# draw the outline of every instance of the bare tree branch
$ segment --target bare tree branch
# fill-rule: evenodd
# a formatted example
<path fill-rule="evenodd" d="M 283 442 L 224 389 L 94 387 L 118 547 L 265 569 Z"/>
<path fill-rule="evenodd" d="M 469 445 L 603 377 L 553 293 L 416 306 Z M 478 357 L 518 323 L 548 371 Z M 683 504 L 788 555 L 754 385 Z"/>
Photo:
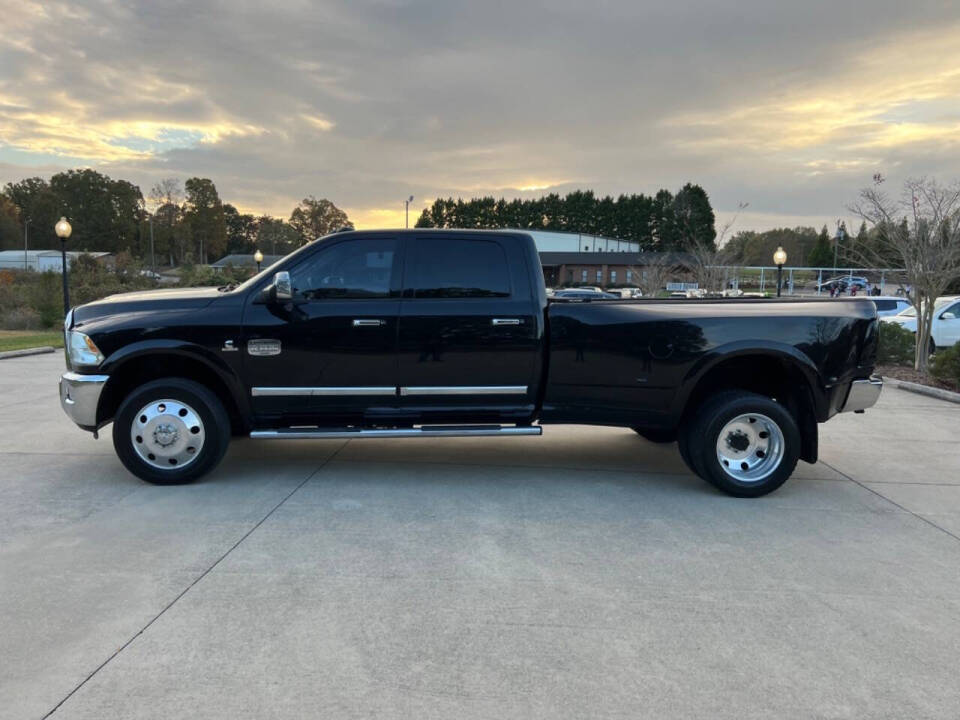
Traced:
<path fill-rule="evenodd" d="M 904 270 L 904 279 L 909 287 L 909 298 L 918 312 L 917 340 L 915 368 L 923 372 L 927 371 L 934 303 L 960 275 L 960 183 L 944 186 L 933 180 L 921 178 L 905 181 L 901 200 L 895 201 L 878 189 L 879 182 L 875 181 L 875 187 L 862 190 L 858 200 L 849 209 L 875 228 L 876 241 L 866 247 L 857 249 L 858 260 L 866 266 L 884 266 L 893 257 Z"/>

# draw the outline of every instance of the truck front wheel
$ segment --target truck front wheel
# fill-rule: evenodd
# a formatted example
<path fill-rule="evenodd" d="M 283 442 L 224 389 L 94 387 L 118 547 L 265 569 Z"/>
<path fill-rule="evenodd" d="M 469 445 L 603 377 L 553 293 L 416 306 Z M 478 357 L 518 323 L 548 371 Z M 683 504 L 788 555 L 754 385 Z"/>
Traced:
<path fill-rule="evenodd" d="M 113 422 L 113 441 L 116 453 L 126 468 L 136 476 L 152 484 L 169 485 L 191 482 L 213 469 L 222 459 L 230 440 L 230 420 L 216 393 L 193 381 L 181 378 L 164 378 L 144 384 L 131 392 L 119 407 Z"/>
<path fill-rule="evenodd" d="M 727 391 L 707 401 L 698 411 L 694 425 L 691 429 L 689 449 L 693 465 L 703 478 L 725 492 L 738 497 L 758 497 L 769 493 L 781 486 L 791 475 L 799 459 L 801 436 L 796 422 L 790 412 L 782 405 L 765 396 L 743 391 Z"/>

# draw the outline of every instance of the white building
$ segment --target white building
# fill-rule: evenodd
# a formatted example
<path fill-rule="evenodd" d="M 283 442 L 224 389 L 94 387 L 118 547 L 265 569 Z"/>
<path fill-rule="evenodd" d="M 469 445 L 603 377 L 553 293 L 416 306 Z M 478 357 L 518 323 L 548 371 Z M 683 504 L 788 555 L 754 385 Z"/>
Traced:
<path fill-rule="evenodd" d="M 60 250 L 7 250 L 0 252 L 0 269 L 28 269 L 41 272 L 50 271 L 61 272 L 62 261 Z M 77 257 L 84 254 L 89 255 L 101 261 L 111 254 L 106 252 L 91 252 L 87 253 L 76 251 L 67 251 L 66 255 L 68 269 Z"/>
<path fill-rule="evenodd" d="M 605 237 L 582 233 L 529 230 L 522 230 L 533 237 L 537 248 L 538 252 L 625 252 L 637 253 L 641 251 L 639 242 Z"/>

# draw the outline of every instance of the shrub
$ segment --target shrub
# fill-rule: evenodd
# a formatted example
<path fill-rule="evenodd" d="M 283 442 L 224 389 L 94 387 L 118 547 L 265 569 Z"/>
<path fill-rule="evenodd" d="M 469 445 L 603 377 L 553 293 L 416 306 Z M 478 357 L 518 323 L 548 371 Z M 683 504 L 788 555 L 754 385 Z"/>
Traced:
<path fill-rule="evenodd" d="M 39 313 L 31 308 L 25 307 L 18 307 L 4 311 L 0 311 L 0 329 L 11 330 L 37 330 L 43 327 Z"/>
<path fill-rule="evenodd" d="M 956 389 L 960 389 L 960 343 L 953 346 L 938 350 L 931 361 L 930 368 L 931 375 L 940 380 L 951 385 Z"/>
<path fill-rule="evenodd" d="M 883 365 L 894 365 L 913 366 L 915 359 L 915 334 L 896 323 L 886 322 L 879 322 L 879 330 L 877 363 Z"/>

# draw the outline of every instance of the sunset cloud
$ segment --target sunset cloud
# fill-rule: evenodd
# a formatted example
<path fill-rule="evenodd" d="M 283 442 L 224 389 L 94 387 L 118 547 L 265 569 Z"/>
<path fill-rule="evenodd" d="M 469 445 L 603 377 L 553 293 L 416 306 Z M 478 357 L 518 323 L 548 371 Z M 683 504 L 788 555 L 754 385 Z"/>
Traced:
<path fill-rule="evenodd" d="M 582 187 L 613 194 L 675 189 L 688 181 L 701 183 L 722 215 L 749 201 L 737 224 L 834 218 L 876 171 L 895 179 L 918 174 L 956 178 L 960 154 L 960 10 L 939 1 L 851 3 L 821 0 L 791 5 L 745 0 L 733 8 L 687 0 L 668 4 L 610 0 L 598 8 L 565 0 L 547 4 L 516 1 L 508 9 L 474 3 L 392 2 L 197 2 L 0 0 L 0 183 L 83 164 L 147 187 L 161 177 L 201 175 L 213 178 L 225 199 L 250 210 L 285 216 L 304 195 L 325 196 L 347 209 L 359 227 L 403 224 L 403 198 L 414 195 L 418 214 L 427 198 L 487 194 L 528 197 Z"/>

